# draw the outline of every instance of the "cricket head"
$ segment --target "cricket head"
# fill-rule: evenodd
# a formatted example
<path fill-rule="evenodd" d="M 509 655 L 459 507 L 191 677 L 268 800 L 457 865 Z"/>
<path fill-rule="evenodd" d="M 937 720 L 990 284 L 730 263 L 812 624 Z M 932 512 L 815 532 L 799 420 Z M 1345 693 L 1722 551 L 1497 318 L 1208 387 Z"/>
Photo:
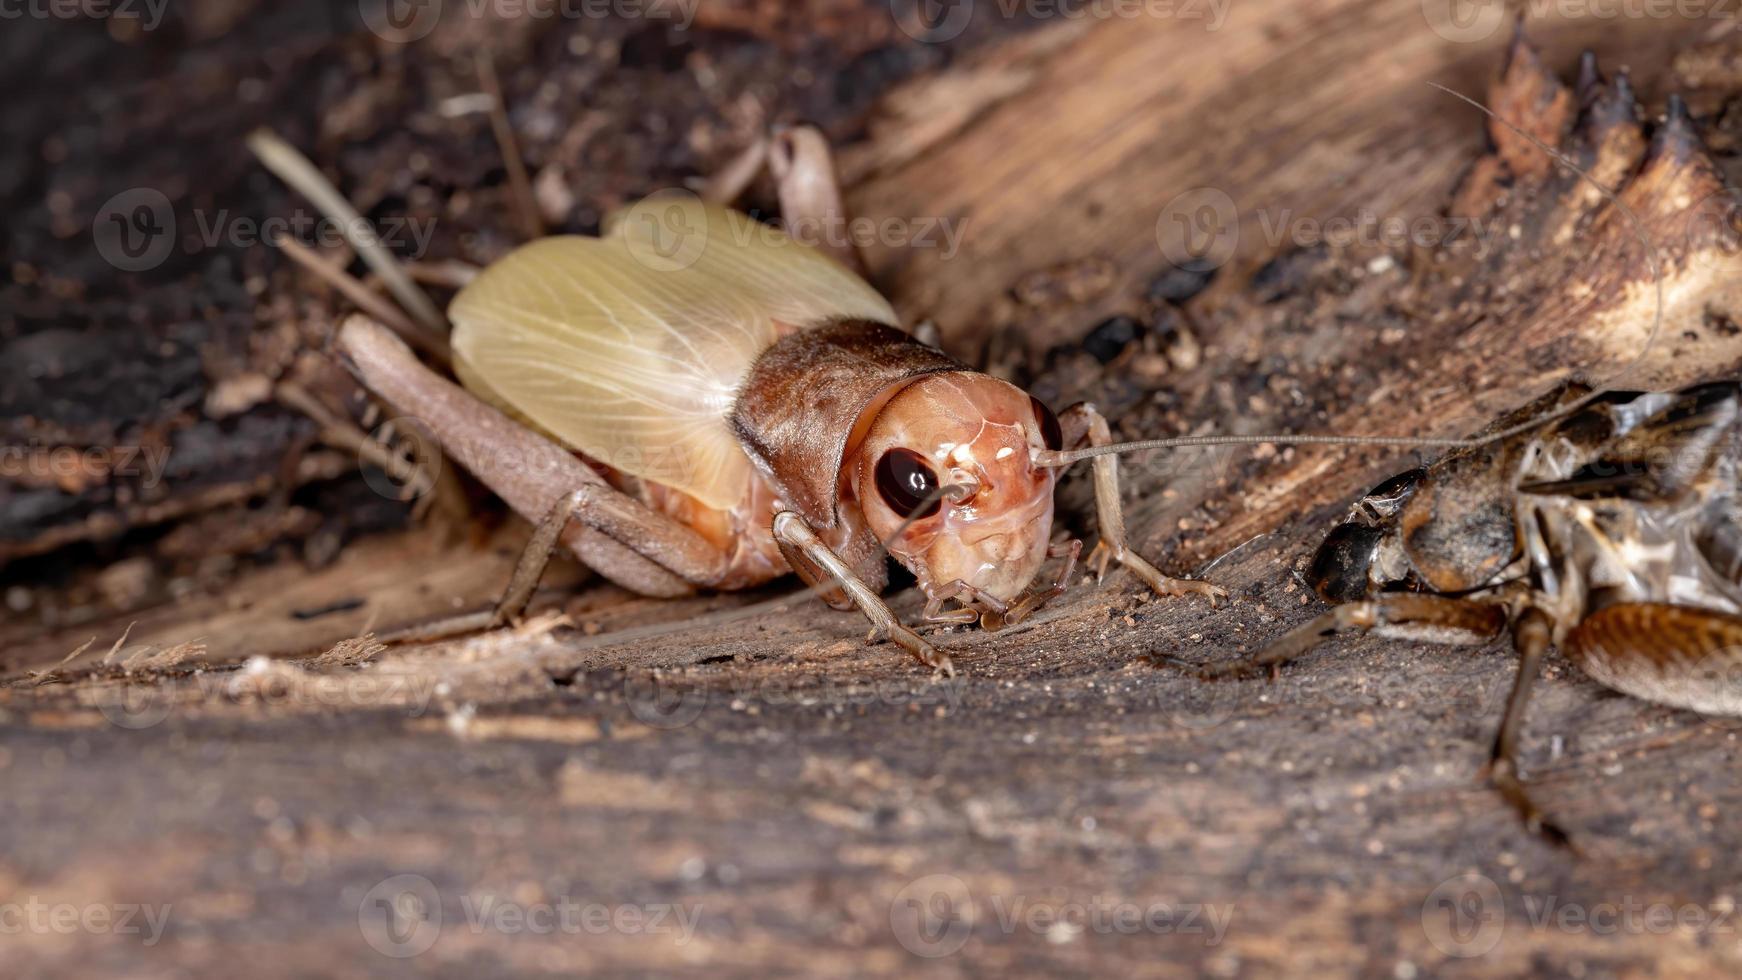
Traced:
<path fill-rule="evenodd" d="M 1056 469 L 1037 465 L 1037 454 L 1058 449 L 1062 440 L 1058 420 L 1047 407 L 1016 386 L 985 375 L 965 371 L 931 374 L 910 383 L 860 421 L 864 433 L 846 473 L 869 527 L 896 558 L 913 571 L 928 596 L 958 580 L 1003 603 L 1021 596 L 1045 561 L 1051 530 Z"/>

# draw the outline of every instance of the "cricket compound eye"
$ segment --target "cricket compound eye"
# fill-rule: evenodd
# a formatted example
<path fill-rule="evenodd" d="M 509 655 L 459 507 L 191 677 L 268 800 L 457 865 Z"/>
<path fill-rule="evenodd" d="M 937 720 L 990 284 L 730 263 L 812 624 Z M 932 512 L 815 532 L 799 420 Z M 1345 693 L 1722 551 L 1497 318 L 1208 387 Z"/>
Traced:
<path fill-rule="evenodd" d="M 925 518 L 937 513 L 941 506 L 941 496 L 935 493 L 940 484 L 937 474 L 919 453 L 903 448 L 894 448 L 884 453 L 875 467 L 875 484 L 879 494 L 890 509 L 903 518 Z"/>
<path fill-rule="evenodd" d="M 1040 399 L 1030 396 L 1031 406 L 1037 420 L 1045 448 L 1055 452 L 1060 451 L 1063 447 L 1063 438 L 1061 426 L 1055 414 Z"/>

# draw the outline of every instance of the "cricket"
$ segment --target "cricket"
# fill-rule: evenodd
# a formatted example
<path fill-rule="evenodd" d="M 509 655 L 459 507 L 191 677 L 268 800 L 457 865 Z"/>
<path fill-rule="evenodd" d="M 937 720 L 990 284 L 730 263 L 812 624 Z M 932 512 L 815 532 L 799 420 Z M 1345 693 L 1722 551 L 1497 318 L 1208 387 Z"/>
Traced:
<path fill-rule="evenodd" d="M 27 86 L 0 113 L 15 152 L 0 174 L 0 739 L 0 946 L 18 976 L 340 976 L 802 975 L 1705 976 L 1733 974 L 1742 641 L 1742 35 L 1720 10 L 1252 0 L 1201 18 L 1170 4 L 819 2 L 253 4 L 218 0 L 155 9 L 19 10 L 0 35 Z"/>

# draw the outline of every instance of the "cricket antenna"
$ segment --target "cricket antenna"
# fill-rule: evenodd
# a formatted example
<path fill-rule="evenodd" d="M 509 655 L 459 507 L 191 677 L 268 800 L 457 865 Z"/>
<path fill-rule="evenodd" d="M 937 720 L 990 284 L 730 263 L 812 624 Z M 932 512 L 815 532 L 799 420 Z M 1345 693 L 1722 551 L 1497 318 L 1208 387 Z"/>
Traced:
<path fill-rule="evenodd" d="M 1655 306 L 1652 324 L 1643 348 L 1607 382 L 1553 412 L 1477 437 L 1465 439 L 1395 436 L 1312 435 L 1200 435 L 1136 441 L 1088 447 L 1066 451 L 1044 451 L 1035 455 L 1035 465 L 1060 468 L 1090 458 L 1147 450 L 1205 446 L 1270 444 L 1291 445 L 1386 446 L 1393 447 L 1454 449 L 1475 448 L 1498 442 L 1557 420 L 1582 409 L 1613 388 L 1613 383 L 1639 366 L 1660 336 L 1664 312 L 1664 290 L 1659 253 L 1642 220 L 1620 200 L 1616 192 L 1591 176 L 1568 157 L 1473 98 L 1430 80 L 1427 85 L 1476 109 L 1516 135 L 1523 138 L 1587 182 L 1628 219 L 1644 248 L 1654 281 Z"/>

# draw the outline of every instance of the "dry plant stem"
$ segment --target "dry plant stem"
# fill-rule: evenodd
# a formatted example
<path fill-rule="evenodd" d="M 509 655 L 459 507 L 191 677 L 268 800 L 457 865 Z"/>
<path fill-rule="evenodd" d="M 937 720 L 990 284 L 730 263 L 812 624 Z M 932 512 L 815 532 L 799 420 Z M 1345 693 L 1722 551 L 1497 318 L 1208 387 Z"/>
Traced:
<path fill-rule="evenodd" d="M 728 206 L 740 197 L 761 171 L 768 155 L 769 143 L 765 137 L 758 137 L 719 171 L 700 186 L 699 196 L 705 201 Z"/>
<path fill-rule="evenodd" d="M 489 116 L 493 132 L 506 168 L 511 192 L 524 237 L 529 241 L 545 235 L 543 220 L 506 110 L 506 105 L 493 59 L 488 51 L 480 51 L 475 58 L 479 80 L 492 101 Z"/>
<path fill-rule="evenodd" d="M 460 289 L 471 283 L 482 270 L 477 266 L 455 259 L 434 262 L 417 260 L 404 261 L 403 266 L 412 279 L 421 284 L 432 285 L 454 290 Z"/>
<path fill-rule="evenodd" d="M 449 328 L 445 318 L 430 299 L 400 267 L 396 258 L 379 244 L 368 224 L 350 203 L 304 155 L 271 131 L 262 128 L 249 135 L 247 144 L 265 166 L 305 197 L 334 222 L 365 262 L 381 277 L 399 303 L 430 333 L 445 340 Z"/>
<path fill-rule="evenodd" d="M 393 330 L 419 350 L 436 360 L 444 367 L 451 366 L 452 354 L 445 336 L 431 333 L 410 320 L 396 307 L 371 291 L 359 280 L 322 259 L 306 246 L 287 236 L 281 236 L 276 242 L 289 258 L 335 288 L 361 310 Z"/>

